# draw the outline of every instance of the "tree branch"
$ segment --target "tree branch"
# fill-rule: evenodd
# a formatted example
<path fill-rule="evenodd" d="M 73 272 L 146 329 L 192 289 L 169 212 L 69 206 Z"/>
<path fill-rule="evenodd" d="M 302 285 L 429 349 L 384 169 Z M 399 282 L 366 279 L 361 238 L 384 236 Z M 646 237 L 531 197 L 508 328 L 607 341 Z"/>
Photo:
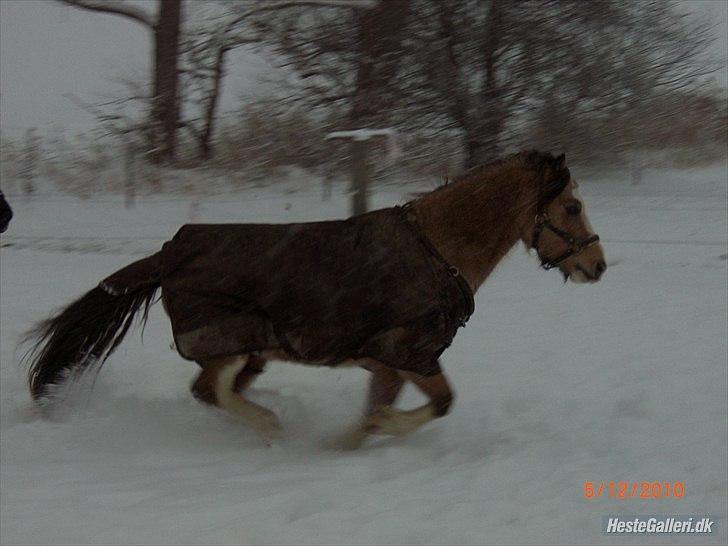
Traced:
<path fill-rule="evenodd" d="M 252 16 L 267 12 L 296 7 L 317 7 L 366 9 L 376 7 L 379 0 L 280 0 L 267 3 L 248 10 L 229 22 L 226 30 L 230 30 L 241 23 L 246 19 Z"/>
<path fill-rule="evenodd" d="M 58 2 L 81 9 L 97 12 L 118 15 L 131 19 L 142 24 L 150 29 L 154 29 L 155 23 L 147 12 L 138 8 L 115 1 L 83 0 L 57 0 Z"/>

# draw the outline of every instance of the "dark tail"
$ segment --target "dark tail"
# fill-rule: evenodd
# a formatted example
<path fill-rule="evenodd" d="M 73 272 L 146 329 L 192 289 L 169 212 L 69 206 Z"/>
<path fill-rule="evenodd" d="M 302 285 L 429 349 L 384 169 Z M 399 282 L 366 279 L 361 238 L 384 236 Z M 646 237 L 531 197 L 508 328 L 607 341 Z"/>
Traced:
<path fill-rule="evenodd" d="M 137 313 L 143 309 L 142 322 L 146 322 L 149 309 L 153 302 L 156 291 L 159 286 L 158 275 L 151 274 L 150 281 L 133 283 L 122 292 L 111 289 L 105 281 L 68 306 L 56 315 L 39 324 L 26 335 L 25 339 L 35 341 L 26 358 L 31 362 L 28 377 L 31 395 L 35 400 L 40 401 L 52 394 L 52 386 L 61 382 L 71 374 L 83 372 L 94 366 L 100 367 L 121 342 L 131 326 Z M 138 269 L 144 260 L 131 264 Z M 127 268 L 111 276 L 116 278 Z"/>

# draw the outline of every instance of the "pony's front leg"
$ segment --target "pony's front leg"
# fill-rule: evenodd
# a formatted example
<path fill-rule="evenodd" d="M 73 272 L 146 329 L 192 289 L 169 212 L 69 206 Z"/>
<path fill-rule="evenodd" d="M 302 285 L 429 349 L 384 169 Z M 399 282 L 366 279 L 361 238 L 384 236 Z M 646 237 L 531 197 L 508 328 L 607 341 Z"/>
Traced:
<path fill-rule="evenodd" d="M 416 430 L 430 421 L 446 414 L 452 404 L 453 394 L 446 377 L 441 373 L 431 376 L 423 376 L 408 372 L 395 371 L 380 364 L 375 367 L 367 366 L 373 374 L 371 381 L 366 411 L 364 417 L 337 439 L 333 446 L 342 449 L 357 449 L 369 435 L 384 435 L 403 436 Z M 429 399 L 428 403 L 411 410 L 398 410 L 392 406 L 404 384 L 404 378 L 413 382 Z"/>
<path fill-rule="evenodd" d="M 416 385 L 429 399 L 428 403 L 411 410 L 398 410 L 390 406 L 380 408 L 365 418 L 365 430 L 370 434 L 401 436 L 411 433 L 427 423 L 448 413 L 454 397 L 448 381 L 443 373 L 430 376 L 423 376 L 408 372 L 399 372 Z"/>
<path fill-rule="evenodd" d="M 372 373 L 370 381 L 364 417 L 358 420 L 347 430 L 332 441 L 331 448 L 349 450 L 359 448 L 371 431 L 367 430 L 369 417 L 390 407 L 395 401 L 401 391 L 405 381 L 398 372 L 377 362 L 368 361 L 363 366 Z"/>

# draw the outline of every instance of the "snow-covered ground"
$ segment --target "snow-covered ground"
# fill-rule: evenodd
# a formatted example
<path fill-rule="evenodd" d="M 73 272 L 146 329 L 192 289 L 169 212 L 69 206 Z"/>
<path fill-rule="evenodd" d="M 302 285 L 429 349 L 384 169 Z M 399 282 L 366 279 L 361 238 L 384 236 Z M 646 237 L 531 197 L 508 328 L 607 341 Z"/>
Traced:
<path fill-rule="evenodd" d="M 46 192 L 31 202 L 14 201 L 16 217 L 2 240 L 0 289 L 1 497 L 0 543 L 5 544 L 243 544 L 275 543 L 388 544 L 392 543 L 467 544 L 726 543 L 728 410 L 727 347 L 727 165 L 688 171 L 649 171 L 639 187 L 622 180 L 580 181 L 592 223 L 602 236 L 610 267 L 598 285 L 563 285 L 559 274 L 543 272 L 521 248 L 514 250 L 478 294 L 476 313 L 442 360 L 458 394 L 452 414 L 403 439 L 378 439 L 354 453 L 330 452 L 322 444 L 354 419 L 363 403 L 367 373 L 356 369 L 329 370 L 274 363 L 255 386 L 252 396 L 278 412 L 287 430 L 281 441 L 269 448 L 238 422 L 195 403 L 187 388 L 197 368 L 172 352 L 170 328 L 158 304 L 143 335 L 130 335 L 97 378 L 94 391 L 82 390 L 51 419 L 40 419 L 31 408 L 15 343 L 31 324 L 96 284 L 102 277 L 158 246 L 191 217 L 199 221 L 296 221 L 345 215 L 345 196 L 322 202 L 317 187 L 279 196 L 265 189 L 207 198 L 195 206 L 179 197 L 150 198 L 130 212 L 116 196 L 84 201 Z M 709 514 L 718 517 L 718 530 L 711 536 L 614 537 L 601 534 L 603 514 Z M 587 481 L 684 481 L 683 499 L 584 499 L 583 484 Z M 402 195 L 391 189 L 375 195 L 377 207 L 402 202 Z M 420 396 L 410 388 L 402 401 L 406 407 L 420 403 Z"/>

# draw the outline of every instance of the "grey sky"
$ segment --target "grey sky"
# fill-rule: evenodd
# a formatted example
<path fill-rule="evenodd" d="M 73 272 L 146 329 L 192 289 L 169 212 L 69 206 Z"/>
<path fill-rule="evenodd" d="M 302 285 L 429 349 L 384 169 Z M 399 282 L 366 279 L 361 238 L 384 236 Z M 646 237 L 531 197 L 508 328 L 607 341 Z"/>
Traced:
<path fill-rule="evenodd" d="M 123 95 L 123 86 L 118 80 L 124 78 L 142 81 L 148 76 L 151 43 L 149 32 L 139 24 L 114 16 L 92 13 L 61 5 L 49 0 L 0 0 L 0 128 L 5 134 L 14 135 L 32 126 L 47 128 L 55 126 L 75 130 L 86 129 L 94 124 L 94 117 L 79 108 L 63 95 L 73 94 L 91 103 Z M 232 56 L 223 94 L 223 110 L 233 108 L 239 94 L 253 92 L 259 75 L 270 69 L 264 61 L 251 53 L 241 51 Z M 724 60 L 728 58 L 728 3 L 723 0 L 687 0 L 683 5 L 688 9 L 707 14 L 717 25 L 718 40 L 715 46 L 715 55 Z M 139 0 L 134 2 L 153 12 L 156 1 Z M 728 73 L 725 69 L 716 76 L 724 87 Z"/>

